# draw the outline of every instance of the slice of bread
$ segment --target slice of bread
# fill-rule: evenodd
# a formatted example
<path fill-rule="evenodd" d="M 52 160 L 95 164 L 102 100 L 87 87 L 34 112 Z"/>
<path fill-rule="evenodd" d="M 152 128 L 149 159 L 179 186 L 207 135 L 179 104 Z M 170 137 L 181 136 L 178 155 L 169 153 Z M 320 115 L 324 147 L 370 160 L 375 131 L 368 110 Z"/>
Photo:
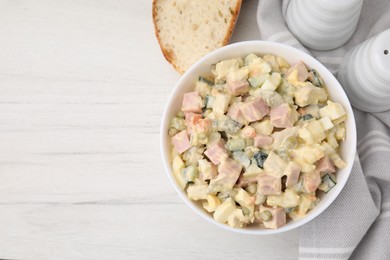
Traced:
<path fill-rule="evenodd" d="M 241 7 L 242 0 L 153 0 L 153 20 L 155 29 L 155 33 L 165 58 L 171 63 L 178 72 L 183 73 L 194 63 L 209 52 L 228 44 Z"/>

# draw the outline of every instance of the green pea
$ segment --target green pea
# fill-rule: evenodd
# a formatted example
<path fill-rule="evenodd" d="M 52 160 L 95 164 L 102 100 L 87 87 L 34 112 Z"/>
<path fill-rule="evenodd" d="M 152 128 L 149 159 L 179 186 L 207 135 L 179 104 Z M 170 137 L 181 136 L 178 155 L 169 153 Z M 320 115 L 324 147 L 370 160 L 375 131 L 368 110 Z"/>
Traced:
<path fill-rule="evenodd" d="M 264 221 L 270 221 L 272 219 L 272 215 L 270 211 L 266 210 L 267 211 L 260 212 L 260 218 Z"/>
<path fill-rule="evenodd" d="M 178 132 L 179 131 L 175 128 L 171 127 L 168 132 L 169 136 L 171 136 L 171 137 L 177 134 Z"/>

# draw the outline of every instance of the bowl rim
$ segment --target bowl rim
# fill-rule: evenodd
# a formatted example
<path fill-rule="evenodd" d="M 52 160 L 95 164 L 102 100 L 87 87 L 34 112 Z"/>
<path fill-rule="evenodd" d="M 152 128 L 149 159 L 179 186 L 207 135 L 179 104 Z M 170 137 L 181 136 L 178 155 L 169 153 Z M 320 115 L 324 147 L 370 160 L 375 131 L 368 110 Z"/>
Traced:
<path fill-rule="evenodd" d="M 295 229 L 309 222 L 314 219 L 328 208 L 340 194 L 348 180 L 351 173 L 356 154 L 357 135 L 356 130 L 356 123 L 351 104 L 343 88 L 333 74 L 319 61 L 307 53 L 288 45 L 269 41 L 256 40 L 252 41 L 243 41 L 227 45 L 221 48 L 215 50 L 203 57 L 190 67 L 180 78 L 171 91 L 163 111 L 160 127 L 160 151 L 165 171 L 171 184 L 179 196 L 191 209 L 208 222 L 223 229 L 237 233 L 251 235 L 268 235 L 281 233 Z M 177 183 L 173 175 L 170 164 L 170 155 L 164 151 L 166 142 L 168 143 L 168 136 L 166 132 L 169 123 L 168 112 L 174 101 L 174 97 L 179 93 L 184 81 L 193 74 L 194 71 L 206 61 L 229 50 L 246 46 L 263 47 L 273 45 L 271 48 L 283 49 L 287 51 L 295 52 L 304 62 L 309 61 L 316 64 L 315 69 L 321 68 L 321 70 L 326 71 L 326 77 L 334 83 L 334 87 L 340 91 L 341 98 L 346 101 L 343 106 L 347 113 L 351 123 L 346 132 L 349 135 L 352 142 L 352 147 L 348 158 L 344 158 L 348 165 L 343 170 L 347 175 L 343 183 L 337 183 L 339 187 L 330 199 L 325 202 L 319 209 L 317 205 L 309 216 L 307 215 L 299 220 L 295 220 L 277 229 L 258 229 L 234 228 L 216 221 L 209 214 L 195 206 L 195 202 L 191 201 Z"/>

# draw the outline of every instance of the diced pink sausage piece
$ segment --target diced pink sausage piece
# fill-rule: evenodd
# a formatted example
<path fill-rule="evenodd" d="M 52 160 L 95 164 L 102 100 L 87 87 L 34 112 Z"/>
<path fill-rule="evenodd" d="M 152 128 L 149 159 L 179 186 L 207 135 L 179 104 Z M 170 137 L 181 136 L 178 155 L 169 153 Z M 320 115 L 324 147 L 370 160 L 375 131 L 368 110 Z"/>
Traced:
<path fill-rule="evenodd" d="M 260 212 L 268 211 L 271 213 L 272 217 L 269 221 L 264 221 L 263 223 L 266 228 L 275 229 L 277 229 L 286 224 L 286 214 L 283 208 L 278 207 L 274 208 L 272 207 L 268 207 L 261 205 L 260 208 Z"/>
<path fill-rule="evenodd" d="M 222 159 L 228 157 L 228 155 L 227 150 L 226 150 L 224 141 L 221 138 L 219 141 L 212 145 L 208 148 L 206 150 L 204 153 L 215 165 L 216 163 L 216 165 L 220 163 Z"/>
<path fill-rule="evenodd" d="M 326 155 L 323 157 L 317 162 L 316 167 L 316 171 L 318 171 L 322 174 L 321 175 L 329 173 L 333 173 L 335 172 L 335 168 L 333 163 L 330 158 Z"/>
<path fill-rule="evenodd" d="M 220 165 L 218 169 L 218 173 L 217 177 L 211 180 L 209 186 L 209 190 L 212 194 L 213 193 L 224 191 L 231 190 L 237 181 L 241 173 L 242 167 L 242 165 L 236 161 L 232 159 L 228 158 L 223 158 Z"/>
<path fill-rule="evenodd" d="M 254 99 L 246 102 L 242 104 L 241 109 L 243 116 L 248 122 L 252 122 L 257 121 L 261 119 L 266 115 L 268 114 L 270 110 L 265 101 L 260 97 L 257 97 Z"/>
<path fill-rule="evenodd" d="M 245 124 L 245 120 L 246 121 L 241 111 L 241 105 L 244 103 L 233 103 L 229 108 L 227 113 L 227 117 L 228 116 L 234 120 L 242 124 Z"/>
<path fill-rule="evenodd" d="M 227 81 L 228 89 L 231 94 L 235 96 L 242 95 L 248 92 L 249 90 L 249 84 L 246 79 L 244 80 L 230 80 L 228 76 Z"/>
<path fill-rule="evenodd" d="M 242 138 L 255 138 L 256 134 L 256 132 L 254 128 L 250 126 L 247 126 L 242 129 L 241 130 L 240 134 Z"/>
<path fill-rule="evenodd" d="M 318 171 L 314 171 L 314 172 L 309 174 L 305 174 L 303 178 L 303 184 L 305 189 L 307 193 L 315 192 L 321 182 L 321 177 L 319 172 Z"/>
<path fill-rule="evenodd" d="M 177 151 L 180 153 L 182 153 L 189 149 L 191 147 L 187 133 L 186 129 L 182 131 L 172 137 L 172 143 Z"/>
<path fill-rule="evenodd" d="M 188 112 L 201 113 L 202 111 L 202 102 L 198 92 L 192 92 L 184 94 L 184 96 L 182 106 L 182 111 L 184 112 Z"/>
<path fill-rule="evenodd" d="M 293 127 L 296 119 L 296 116 L 294 116 L 293 112 L 290 107 L 288 103 L 284 103 L 280 105 L 271 109 L 270 116 L 271 124 L 278 128 L 282 128 Z"/>
<path fill-rule="evenodd" d="M 286 75 L 286 78 L 289 78 L 290 74 L 294 71 L 297 70 L 298 74 L 297 76 L 297 80 L 300 82 L 304 82 L 309 77 L 309 73 L 306 66 L 305 65 L 302 61 L 299 61 L 291 67 L 288 71 Z"/>
<path fill-rule="evenodd" d="M 265 174 L 263 174 L 258 177 L 257 191 L 259 195 L 277 195 L 281 194 L 281 178 L 279 178 Z"/>
<path fill-rule="evenodd" d="M 247 177 L 241 176 L 238 181 L 238 183 L 237 183 L 239 187 L 245 187 L 249 185 L 249 184 L 256 183 L 258 179 L 258 176 L 248 176 L 250 177 L 246 176 Z"/>
<path fill-rule="evenodd" d="M 254 139 L 254 145 L 257 147 L 261 148 L 266 147 L 272 144 L 273 140 L 273 138 L 269 136 L 261 134 L 257 134 Z"/>
<path fill-rule="evenodd" d="M 242 102 L 244 102 L 250 97 L 252 96 L 250 94 L 246 94 L 241 97 Z"/>
<path fill-rule="evenodd" d="M 295 162 L 294 161 L 290 161 L 287 166 L 285 172 L 286 177 L 287 175 L 286 183 L 286 187 L 291 187 L 297 184 L 298 182 L 301 170 L 301 167 Z"/>
<path fill-rule="evenodd" d="M 190 113 L 185 113 L 185 125 L 186 123 L 188 133 L 191 133 L 194 126 L 196 124 L 203 118 L 201 114 L 197 114 L 189 112 Z"/>

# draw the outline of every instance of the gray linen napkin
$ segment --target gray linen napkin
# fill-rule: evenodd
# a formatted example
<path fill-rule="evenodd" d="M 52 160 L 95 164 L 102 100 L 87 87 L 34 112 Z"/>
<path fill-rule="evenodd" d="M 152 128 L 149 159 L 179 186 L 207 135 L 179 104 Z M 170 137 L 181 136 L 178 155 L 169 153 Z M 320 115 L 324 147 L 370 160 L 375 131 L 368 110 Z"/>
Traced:
<path fill-rule="evenodd" d="M 301 228 L 299 254 L 300 259 L 366 259 L 371 260 L 390 259 L 390 111 L 379 113 L 367 113 L 354 109 L 357 127 L 358 137 L 357 153 L 351 175 L 344 189 L 332 205 L 317 218 Z M 364 1 L 361 17 L 356 31 L 351 39 L 342 47 L 329 51 L 315 51 L 304 47 L 289 31 L 284 19 L 284 15 L 290 0 L 260 0 L 258 5 L 257 18 L 261 39 L 284 43 L 305 51 L 315 57 L 337 76 L 338 67 L 345 53 L 354 46 L 379 33 L 390 27 L 390 0 L 376 0 Z"/>

